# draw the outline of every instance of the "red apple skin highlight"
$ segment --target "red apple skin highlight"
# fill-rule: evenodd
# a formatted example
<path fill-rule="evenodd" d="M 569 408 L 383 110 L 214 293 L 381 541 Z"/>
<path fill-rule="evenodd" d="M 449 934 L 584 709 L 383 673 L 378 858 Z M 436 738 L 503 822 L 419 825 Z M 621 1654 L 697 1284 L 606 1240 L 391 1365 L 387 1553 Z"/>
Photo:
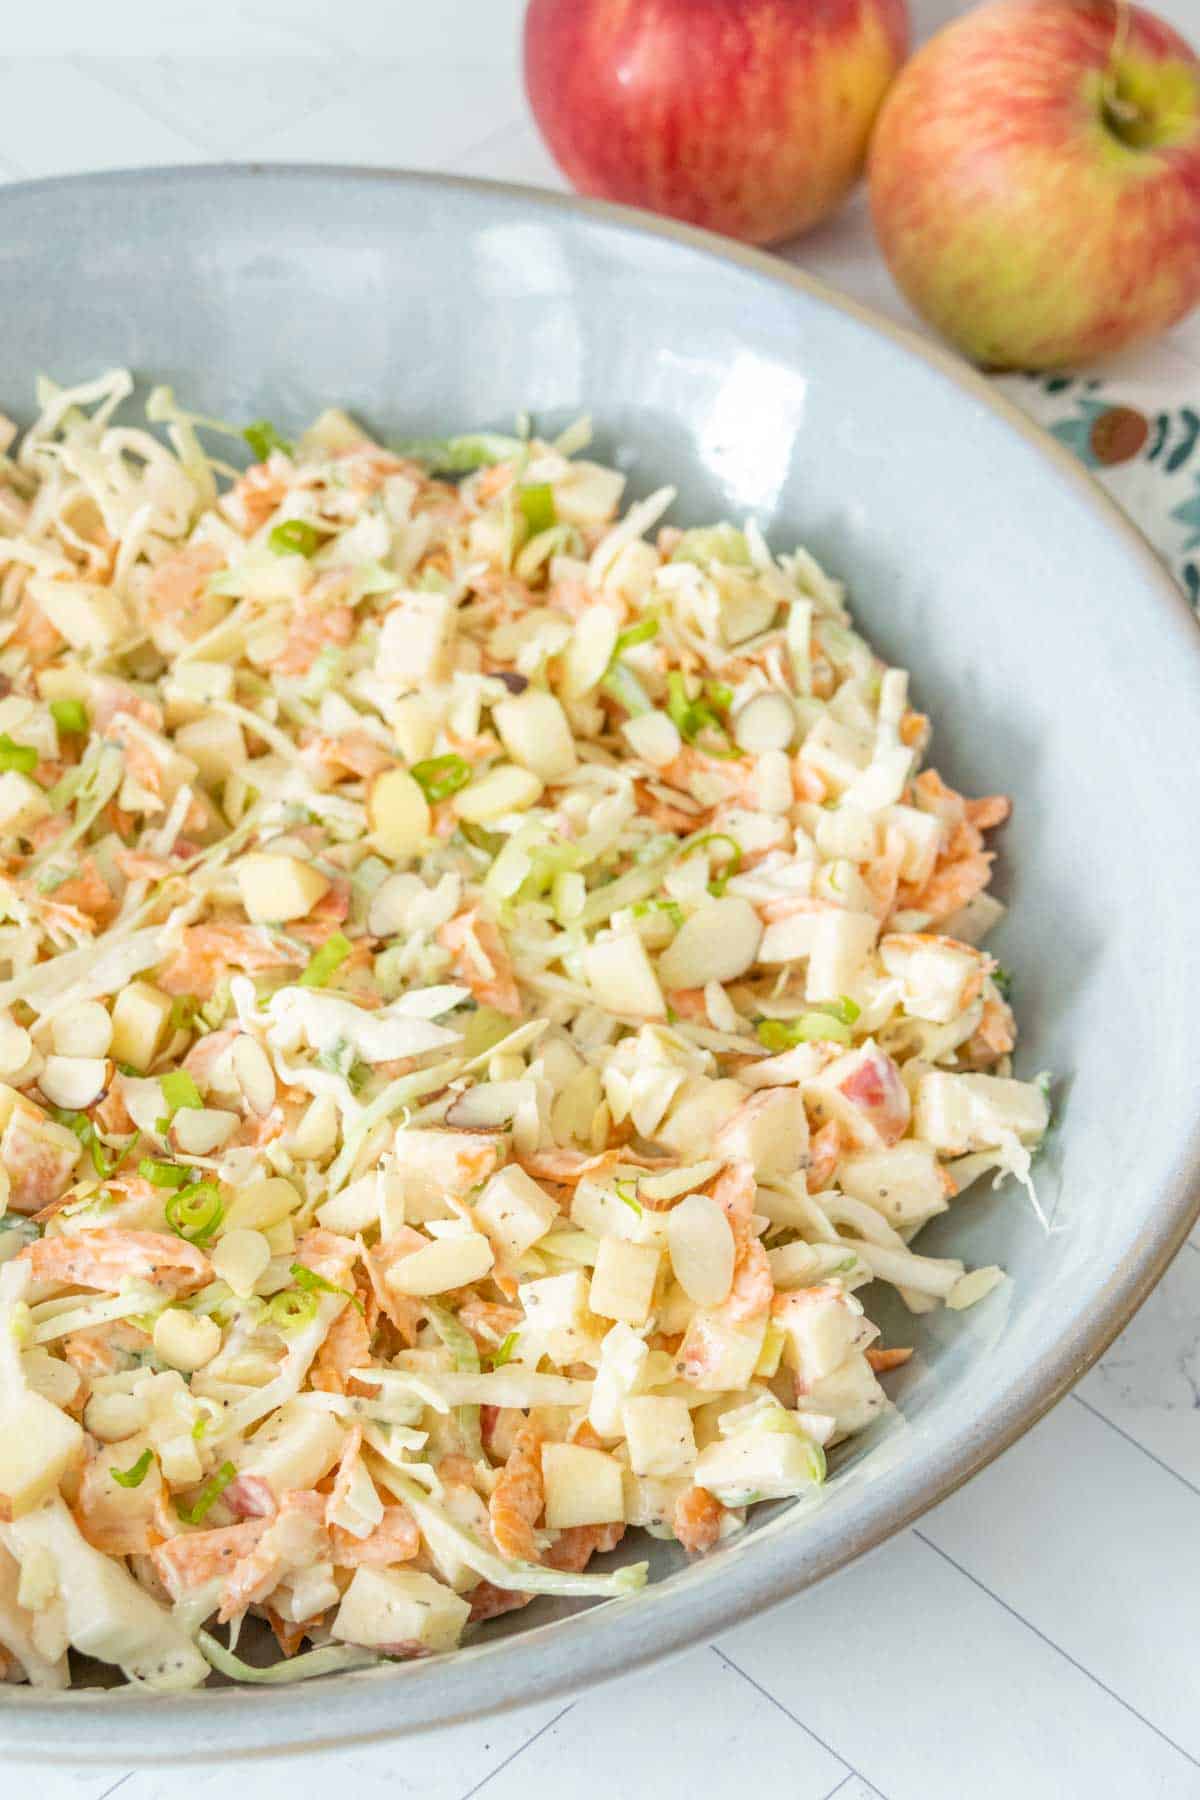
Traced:
<path fill-rule="evenodd" d="M 869 166 L 870 202 L 878 239 L 898 285 L 918 313 L 976 361 L 988 366 L 1039 369 L 1089 361 L 1171 327 L 1200 302 L 1200 60 L 1182 38 L 1154 15 L 1132 5 L 1114 64 L 1124 122 L 1105 119 L 1104 93 L 1119 15 L 1110 0 L 997 0 L 944 29 L 912 59 L 887 97 L 872 140 Z"/>
<path fill-rule="evenodd" d="M 905 53 L 909 33 L 906 0 L 531 0 L 526 17 L 524 43 L 526 89 L 538 126 L 559 167 L 578 191 L 663 213 L 747 241 L 766 244 L 796 235 L 832 211 L 862 171 L 869 132 L 881 100 Z"/>

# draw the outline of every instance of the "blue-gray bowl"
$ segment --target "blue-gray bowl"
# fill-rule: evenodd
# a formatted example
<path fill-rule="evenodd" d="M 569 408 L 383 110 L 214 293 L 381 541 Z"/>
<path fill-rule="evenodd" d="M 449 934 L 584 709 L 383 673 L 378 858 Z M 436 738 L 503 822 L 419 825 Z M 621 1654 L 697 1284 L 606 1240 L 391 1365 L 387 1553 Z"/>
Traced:
<path fill-rule="evenodd" d="M 680 521 L 755 514 L 777 548 L 802 540 L 849 585 L 855 612 L 884 655 L 913 669 L 917 702 L 934 717 L 938 765 L 967 790 L 1014 795 L 996 887 L 1012 908 L 996 947 L 1014 974 L 1022 1072 L 1054 1071 L 1059 1115 L 1036 1175 L 1049 1233 L 1017 1188 L 971 1194 L 923 1237 L 922 1248 L 1007 1267 L 1013 1280 L 966 1314 L 938 1313 L 910 1325 L 920 1352 L 900 1383 L 901 1413 L 849 1447 L 819 1506 L 760 1509 L 743 1535 L 688 1567 L 674 1546 L 651 1544 L 653 1585 L 639 1597 L 589 1608 L 539 1602 L 452 1658 L 328 1679 L 317 1688 L 221 1689 L 156 1700 L 127 1689 L 43 1697 L 12 1687 L 0 1698 L 0 1741 L 22 1754 L 140 1761 L 380 1737 L 449 1722 L 590 1683 L 706 1636 L 832 1573 L 919 1515 L 1023 1433 L 1105 1349 L 1159 1276 L 1197 1215 L 1200 1140 L 1192 977 L 1200 867 L 1193 786 L 1200 759 L 1200 634 L 1159 561 L 1067 455 L 961 366 L 762 255 L 626 212 L 487 184 L 334 169 L 214 168 L 108 175 L 0 188 L 0 408 L 27 415 L 35 371 L 73 381 L 120 362 L 211 414 L 297 426 L 335 400 L 384 430 L 414 435 L 510 422 L 520 410 L 549 425 L 591 411 L 602 447 L 628 469 L 635 489 L 678 481 Z"/>

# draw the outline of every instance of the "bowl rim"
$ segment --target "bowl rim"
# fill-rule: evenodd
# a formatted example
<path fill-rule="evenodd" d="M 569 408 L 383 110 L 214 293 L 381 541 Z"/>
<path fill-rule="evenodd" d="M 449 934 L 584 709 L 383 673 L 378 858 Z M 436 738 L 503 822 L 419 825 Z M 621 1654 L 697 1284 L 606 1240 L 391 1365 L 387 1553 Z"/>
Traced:
<path fill-rule="evenodd" d="M 1161 1278 L 1200 1214 L 1200 1126 L 1182 1136 L 1167 1182 L 1122 1264 L 1087 1317 L 1075 1316 L 1061 1334 L 985 1412 L 959 1426 L 906 1473 L 904 1458 L 860 1506 L 853 1528 L 815 1554 L 799 1555 L 786 1541 L 786 1513 L 746 1543 L 744 1557 L 684 1571 L 646 1607 L 639 1595 L 405 1669 L 329 1677 L 320 1682 L 328 1722 L 289 1736 L 304 1689 L 227 1688 L 151 1697 L 134 1689 L 80 1689 L 29 1700 L 29 1688 L 0 1689 L 0 1747 L 29 1762 L 60 1760 L 64 1732 L 85 1728 L 70 1746 L 73 1760 L 139 1765 L 289 1754 L 377 1742 L 479 1719 L 631 1673 L 787 1600 L 885 1543 L 977 1474 L 1041 1419 L 1104 1353 Z M 956 353 L 774 255 L 678 221 L 599 200 L 523 184 L 422 171 L 325 163 L 206 162 L 61 175 L 5 184 L 0 190 L 0 215 L 10 202 L 77 191 L 266 181 L 439 190 L 520 204 L 551 217 L 573 216 L 710 257 L 808 298 L 886 339 L 901 356 L 916 358 L 1002 422 L 1055 471 L 1140 569 L 1146 589 L 1200 683 L 1200 633 L 1182 590 L 1146 537 L 1070 452 Z M 400 1695 L 410 1690 L 404 1719 L 388 1719 Z M 469 1690 L 474 1665 L 487 1669 Z"/>

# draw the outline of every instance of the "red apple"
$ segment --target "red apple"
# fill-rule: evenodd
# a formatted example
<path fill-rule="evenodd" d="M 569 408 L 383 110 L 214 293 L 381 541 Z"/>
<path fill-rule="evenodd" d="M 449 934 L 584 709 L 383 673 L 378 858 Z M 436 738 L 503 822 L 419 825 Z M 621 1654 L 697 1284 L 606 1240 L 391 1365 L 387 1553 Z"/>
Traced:
<path fill-rule="evenodd" d="M 991 366 L 1041 368 L 1089 360 L 1168 328 L 1200 301 L 1200 59 L 1167 24 L 1135 5 L 1121 10 L 1109 0 L 997 0 L 947 27 L 919 52 L 901 75 L 881 111 L 870 151 L 870 200 L 878 238 L 896 281 L 916 310 L 970 356 Z"/>
<path fill-rule="evenodd" d="M 658 211 L 751 242 L 776 242 L 811 226 L 835 207 L 861 172 L 870 126 L 907 46 L 907 0 L 531 0 L 525 20 L 525 77 L 528 96 L 541 133 L 564 174 L 582 192 Z"/>

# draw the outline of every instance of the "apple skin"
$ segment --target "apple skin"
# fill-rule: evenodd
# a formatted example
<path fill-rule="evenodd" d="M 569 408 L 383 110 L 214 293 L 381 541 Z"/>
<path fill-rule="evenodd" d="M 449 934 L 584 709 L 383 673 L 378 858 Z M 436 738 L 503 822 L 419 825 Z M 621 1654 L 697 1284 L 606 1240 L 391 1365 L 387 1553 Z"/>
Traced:
<path fill-rule="evenodd" d="M 869 132 L 881 100 L 907 50 L 907 0 L 531 0 L 525 19 L 524 48 L 526 90 L 536 121 L 559 167 L 579 191 L 666 214 L 749 242 L 768 243 L 790 237 L 813 225 L 835 207 L 862 171 Z"/>
<path fill-rule="evenodd" d="M 897 283 L 915 310 L 968 355 L 986 367 L 1040 369 L 1090 361 L 1169 328 L 1200 302 L 1200 60 L 1168 24 L 1131 5 L 1123 45 L 1113 48 L 1118 9 L 1107 0 L 996 0 L 939 32 L 908 64 L 885 102 L 872 141 L 869 164 L 870 201 L 877 237 Z M 1123 141 L 1106 117 L 1103 90 L 1111 58 L 1119 102 L 1137 121 L 1119 128 L 1150 140 L 1140 144 Z"/>

